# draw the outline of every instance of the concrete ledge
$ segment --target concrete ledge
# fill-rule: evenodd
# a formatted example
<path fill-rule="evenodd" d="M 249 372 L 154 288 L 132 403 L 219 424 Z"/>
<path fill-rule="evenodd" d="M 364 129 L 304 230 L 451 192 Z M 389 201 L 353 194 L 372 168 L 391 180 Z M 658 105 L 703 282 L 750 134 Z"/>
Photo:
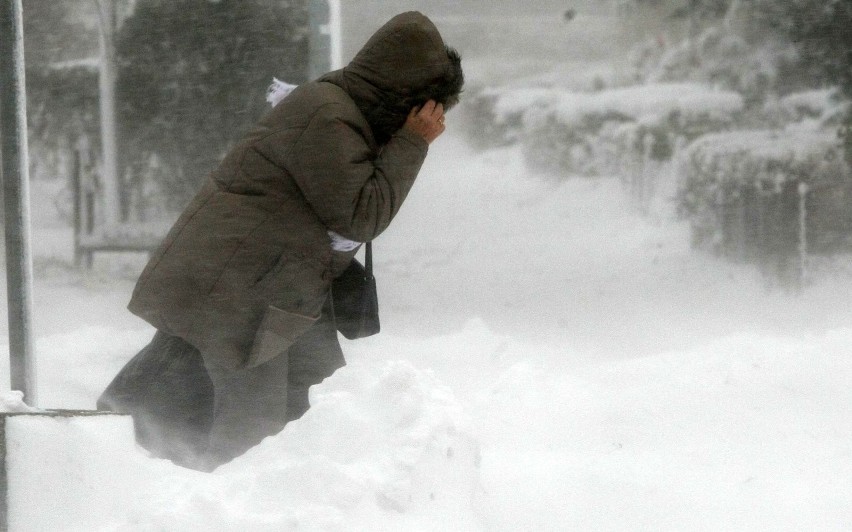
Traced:
<path fill-rule="evenodd" d="M 98 515 L 91 515 L 94 507 L 108 513 L 112 507 L 110 493 L 121 492 L 122 464 L 126 464 L 126 458 L 136 452 L 132 417 L 109 412 L 78 410 L 50 410 L 36 413 L 0 413 L 0 531 L 49 530 L 59 521 L 85 529 L 89 523 L 96 530 Z"/>

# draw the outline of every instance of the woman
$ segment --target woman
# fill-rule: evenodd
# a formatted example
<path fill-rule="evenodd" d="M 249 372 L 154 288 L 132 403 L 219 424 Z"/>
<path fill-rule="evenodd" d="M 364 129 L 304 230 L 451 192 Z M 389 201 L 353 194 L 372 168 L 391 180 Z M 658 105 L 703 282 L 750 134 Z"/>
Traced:
<path fill-rule="evenodd" d="M 444 111 L 456 103 L 464 81 L 458 54 L 446 46 L 431 20 L 418 12 L 399 14 L 377 31 L 347 67 L 294 89 L 247 136 L 228 153 L 175 224 L 141 275 L 128 308 L 158 329 L 153 341 L 123 370 L 99 400 L 99 407 L 134 414 L 140 443 L 159 455 L 191 467 L 209 470 L 236 457 L 308 410 L 308 389 L 345 364 L 336 333 L 329 290 L 332 280 L 346 269 L 361 244 L 378 236 L 395 216 L 413 184 L 431 143 L 444 131 Z M 163 407 L 139 407 L 146 397 Z M 145 360 L 161 360 L 153 369 Z"/>

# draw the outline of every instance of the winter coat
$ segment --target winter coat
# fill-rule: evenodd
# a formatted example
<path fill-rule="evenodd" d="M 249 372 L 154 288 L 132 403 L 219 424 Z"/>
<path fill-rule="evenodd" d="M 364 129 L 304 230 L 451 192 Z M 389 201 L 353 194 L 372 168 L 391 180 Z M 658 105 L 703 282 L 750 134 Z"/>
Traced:
<path fill-rule="evenodd" d="M 184 339 L 201 351 L 206 362 L 233 369 L 258 365 L 282 353 L 318 319 L 333 278 L 343 271 L 354 253 L 333 252 L 328 230 L 359 243 L 372 240 L 388 226 L 406 197 L 427 154 L 428 143 L 418 135 L 400 128 L 381 146 L 366 116 L 390 96 L 405 95 L 413 88 L 427 85 L 446 71 L 448 61 L 442 39 L 433 24 L 422 14 L 411 12 L 396 16 L 375 34 L 347 67 L 297 88 L 266 115 L 256 127 L 224 157 L 164 239 L 140 276 L 128 308 L 158 329 Z"/>

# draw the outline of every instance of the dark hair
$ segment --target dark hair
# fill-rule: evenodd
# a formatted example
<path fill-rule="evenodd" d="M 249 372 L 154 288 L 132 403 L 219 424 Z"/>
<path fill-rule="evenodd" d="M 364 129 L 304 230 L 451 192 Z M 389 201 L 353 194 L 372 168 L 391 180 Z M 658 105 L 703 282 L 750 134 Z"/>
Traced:
<path fill-rule="evenodd" d="M 447 109 L 451 108 L 457 104 L 464 84 L 464 76 L 461 64 L 461 58 L 459 53 L 453 48 L 449 47 L 445 47 L 447 56 L 450 61 L 449 67 L 442 77 L 428 85 L 419 89 L 413 94 L 406 98 L 406 103 L 412 103 L 411 107 L 423 104 L 431 99 L 444 105 Z"/>
<path fill-rule="evenodd" d="M 372 128 L 377 141 L 380 145 L 386 143 L 394 133 L 402 127 L 411 109 L 424 104 L 431 99 L 444 105 L 445 109 L 450 109 L 457 104 L 464 84 L 464 76 L 462 68 L 460 55 L 454 48 L 445 47 L 450 64 L 442 76 L 425 86 L 416 88 L 409 94 L 401 94 L 393 92 L 386 93 L 385 97 L 381 102 L 366 113 L 366 117 Z"/>

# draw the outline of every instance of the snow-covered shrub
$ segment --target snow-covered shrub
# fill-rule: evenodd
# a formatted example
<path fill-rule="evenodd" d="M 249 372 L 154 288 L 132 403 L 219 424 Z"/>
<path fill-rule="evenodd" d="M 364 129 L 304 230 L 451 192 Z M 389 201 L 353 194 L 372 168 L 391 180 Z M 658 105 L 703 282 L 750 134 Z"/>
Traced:
<path fill-rule="evenodd" d="M 650 157 L 658 161 L 669 160 L 678 137 L 692 139 L 707 132 L 728 129 L 734 122 L 735 116 L 743 107 L 742 98 L 736 93 L 716 90 L 697 84 L 662 84 L 619 88 L 591 93 L 580 93 L 548 89 L 505 91 L 495 103 L 496 115 L 509 117 L 522 113 L 523 118 L 521 138 L 526 158 L 531 167 L 548 172 L 587 175 L 607 174 L 616 169 L 629 172 L 637 170 L 634 163 Z"/>
<path fill-rule="evenodd" d="M 708 248 L 727 256 L 757 261 L 765 265 L 769 261 L 782 273 L 789 268 L 792 257 L 815 253 L 829 253 L 838 249 L 852 249 L 852 183 L 849 170 L 842 157 L 842 150 L 834 132 L 792 128 L 785 130 L 740 131 L 705 135 L 687 147 L 679 161 L 679 172 L 682 178 L 677 197 L 679 212 L 691 222 L 696 247 Z"/>
<path fill-rule="evenodd" d="M 633 83 L 641 84 L 650 78 L 652 72 L 656 70 L 663 56 L 668 51 L 665 42 L 656 38 L 643 40 L 631 48 L 627 53 L 626 62 L 629 73 L 629 77 Z"/>
<path fill-rule="evenodd" d="M 725 90 L 735 91 L 743 95 L 747 108 L 762 103 L 768 95 L 776 91 L 780 65 L 795 55 L 792 46 L 773 39 L 767 39 L 759 44 L 749 42 L 730 26 L 723 24 L 707 28 L 695 38 L 688 38 L 654 55 L 636 54 L 645 59 L 636 73 L 637 78 L 648 83 L 662 83 L 691 82 L 707 84 Z"/>
<path fill-rule="evenodd" d="M 779 104 L 790 116 L 793 121 L 800 121 L 808 118 L 815 119 L 824 118 L 837 110 L 838 105 L 835 98 L 837 91 L 834 89 L 814 89 L 790 94 L 780 99 Z"/>
<path fill-rule="evenodd" d="M 597 163 L 601 150 L 606 148 L 599 143 L 599 135 L 604 126 L 610 128 L 630 122 L 630 118 L 613 111 L 603 115 L 589 114 L 570 124 L 563 122 L 557 114 L 544 110 L 537 110 L 526 114 L 522 139 L 525 161 L 530 167 L 550 173 L 569 173 L 589 176 L 600 175 L 601 171 Z"/>
<path fill-rule="evenodd" d="M 468 141 L 476 148 L 487 148 L 503 146 L 515 143 L 520 135 L 522 128 L 522 111 L 505 116 L 497 114 L 496 107 L 499 96 L 492 92 L 480 90 L 466 95 L 459 106 L 459 112 L 461 116 L 461 123 Z"/>
<path fill-rule="evenodd" d="M 547 172 L 587 175 L 610 174 L 613 168 L 621 168 L 625 162 L 644 158 L 648 134 L 654 139 L 651 145 L 653 159 L 661 161 L 671 158 L 677 138 L 682 137 L 691 140 L 704 133 L 729 129 L 734 126 L 744 106 L 744 99 L 736 92 L 718 90 L 707 84 L 693 83 L 665 83 L 592 90 L 577 90 L 549 80 L 540 86 L 487 88 L 467 95 L 460 109 L 468 138 L 474 146 L 482 148 L 522 143 L 527 161 L 531 167 Z"/>
<path fill-rule="evenodd" d="M 842 180 L 848 177 L 848 172 L 839 157 L 837 137 L 830 132 L 791 129 L 787 130 L 738 131 L 705 135 L 688 146 L 680 162 L 683 180 L 678 199 L 683 213 L 688 215 L 710 205 L 738 197 L 743 186 L 758 187 L 769 192 L 775 192 L 786 183 L 792 181 L 801 181 L 813 186 Z"/>
<path fill-rule="evenodd" d="M 761 107 L 750 109 L 748 120 L 743 121 L 744 126 L 749 124 L 757 127 L 743 127 L 743 129 L 783 129 L 789 127 L 800 127 L 812 129 L 839 129 L 843 125 L 849 105 L 839 95 L 837 88 L 826 88 L 822 89 L 812 89 L 790 93 L 781 97 L 774 95 L 769 95 Z"/>
<path fill-rule="evenodd" d="M 743 98 L 733 92 L 716 90 L 705 85 L 689 83 L 623 87 L 593 92 L 581 92 L 557 88 L 534 87 L 524 88 L 494 88 L 481 91 L 467 98 L 463 106 L 466 125 L 471 142 L 478 147 L 489 147 L 521 142 L 527 163 L 533 168 L 550 173 L 593 176 L 614 174 L 627 175 L 640 170 L 642 162 L 650 156 L 654 161 L 667 161 L 672 157 L 678 138 L 693 139 L 705 133 L 731 128 L 743 106 Z"/>

